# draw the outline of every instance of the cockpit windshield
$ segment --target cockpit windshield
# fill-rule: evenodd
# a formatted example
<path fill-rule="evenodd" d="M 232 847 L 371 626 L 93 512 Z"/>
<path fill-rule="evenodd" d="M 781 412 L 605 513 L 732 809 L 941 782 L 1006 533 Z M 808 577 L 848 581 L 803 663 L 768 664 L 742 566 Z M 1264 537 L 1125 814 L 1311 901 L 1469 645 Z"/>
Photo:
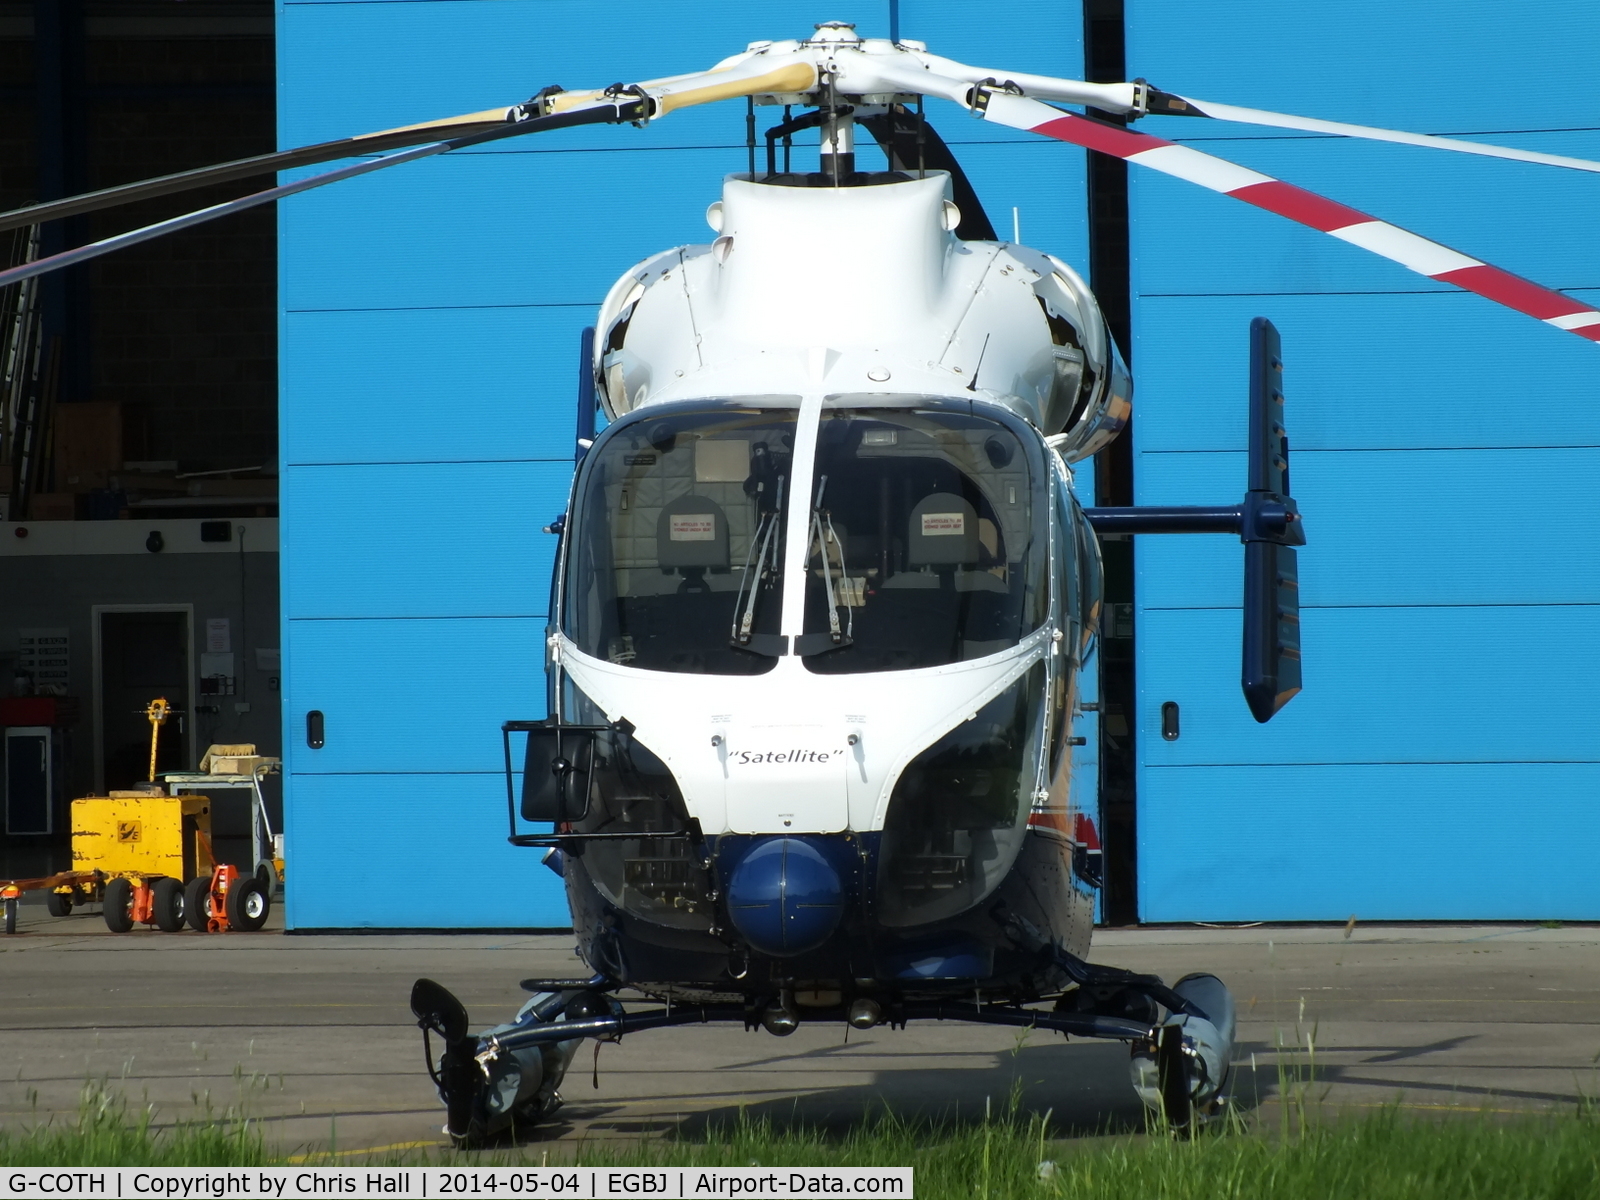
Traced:
<path fill-rule="evenodd" d="M 779 638 L 785 512 L 799 401 L 794 406 L 651 412 L 609 431 L 584 462 L 565 572 L 564 631 L 586 653 L 616 663 L 650 670 L 735 675 L 759 674 L 771 668 L 782 650 Z"/>
<path fill-rule="evenodd" d="M 819 430 L 807 559 L 805 633 L 798 646 L 810 671 L 827 674 L 922 668 L 977 658 L 1009 648 L 1045 621 L 1048 611 L 1048 512 L 1045 468 L 1036 448 L 1002 421 L 975 415 L 964 405 L 946 407 L 834 409 L 824 413 Z"/>

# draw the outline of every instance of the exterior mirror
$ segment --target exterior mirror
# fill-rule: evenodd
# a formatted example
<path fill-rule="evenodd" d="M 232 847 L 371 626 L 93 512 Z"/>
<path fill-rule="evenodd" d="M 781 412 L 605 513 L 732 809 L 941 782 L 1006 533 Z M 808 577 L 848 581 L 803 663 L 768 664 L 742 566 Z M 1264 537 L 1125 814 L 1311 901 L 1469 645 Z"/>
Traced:
<path fill-rule="evenodd" d="M 595 730 L 551 724 L 528 729 L 521 807 L 521 818 L 531 821 L 567 822 L 580 820 L 587 815 L 595 749 Z"/>

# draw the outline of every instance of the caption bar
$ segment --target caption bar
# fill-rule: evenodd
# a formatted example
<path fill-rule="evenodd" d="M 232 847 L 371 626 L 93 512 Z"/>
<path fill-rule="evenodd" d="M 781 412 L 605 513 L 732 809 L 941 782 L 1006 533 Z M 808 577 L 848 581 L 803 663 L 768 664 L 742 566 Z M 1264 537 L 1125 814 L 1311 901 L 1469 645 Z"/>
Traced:
<path fill-rule="evenodd" d="M 533 1200 L 602 1200 L 645 1197 L 656 1200 L 828 1197 L 884 1197 L 907 1200 L 913 1196 L 912 1168 L 675 1168 L 654 1170 L 595 1168 L 318 1168 L 226 1169 L 188 1168 L 115 1168 L 80 1170 L 17 1169 L 5 1173 L 0 1195 L 28 1200 L 79 1200 L 130 1200 L 157 1197 L 167 1200 L 225 1200 L 236 1197 L 271 1200 L 395 1198 L 410 1200 L 453 1200 L 458 1197 L 521 1197 Z"/>

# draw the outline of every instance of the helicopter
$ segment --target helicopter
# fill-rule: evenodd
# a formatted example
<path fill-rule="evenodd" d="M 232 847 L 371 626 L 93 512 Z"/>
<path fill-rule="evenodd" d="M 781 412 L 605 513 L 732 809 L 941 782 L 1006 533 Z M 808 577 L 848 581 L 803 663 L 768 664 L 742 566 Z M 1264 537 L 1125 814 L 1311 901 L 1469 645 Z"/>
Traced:
<path fill-rule="evenodd" d="M 0 273 L 1 285 L 308 189 L 468 146 L 585 124 L 651 124 L 684 107 L 744 99 L 749 170 L 727 178 L 705 214 L 713 239 L 656 254 L 615 282 L 580 349 L 580 457 L 562 518 L 547 643 L 548 717 L 504 724 L 509 837 L 562 874 L 588 978 L 525 980 L 531 998 L 509 1021 L 475 1034 L 465 1008 L 438 982 L 418 980 L 411 997 L 453 1140 L 470 1145 L 549 1118 L 580 1040 L 717 1020 L 782 1036 L 818 1020 L 863 1029 L 945 1018 L 1125 1041 L 1138 1094 L 1176 1130 L 1208 1121 L 1225 1105 L 1236 1014 L 1225 984 L 1204 973 L 1173 982 L 1088 961 L 1100 864 L 1094 817 L 1073 794 L 1070 744 L 1102 601 L 1097 533 L 1235 533 L 1244 543 L 1242 690 L 1256 720 L 1267 722 L 1301 689 L 1296 553 L 1306 534 L 1290 489 L 1279 339 L 1269 320 L 1251 324 L 1247 492 L 1233 507 L 1084 509 L 1072 493 L 1072 468 L 1116 438 L 1131 414 L 1132 383 L 1090 289 L 1061 259 L 997 238 L 958 162 L 925 118 L 924 97 L 947 99 L 978 118 L 1117 156 L 1269 210 L 1591 340 L 1600 340 L 1600 311 L 1316 194 L 1193 149 L 1057 107 L 1228 120 L 1600 171 L 1587 161 L 1214 104 L 1135 82 L 1100 85 L 963 65 L 912 41 L 863 38 L 847 23 L 823 23 L 805 40 L 758 42 L 706 71 L 583 92 L 547 87 L 521 104 L 165 177 L 0 216 L 15 226 L 249 175 L 382 152 L 370 158 Z M 817 170 L 794 170 L 793 139 L 816 130 Z M 885 169 L 861 170 L 855 140 L 863 130 L 882 148 Z M 755 109 L 786 111 L 758 144 Z"/>

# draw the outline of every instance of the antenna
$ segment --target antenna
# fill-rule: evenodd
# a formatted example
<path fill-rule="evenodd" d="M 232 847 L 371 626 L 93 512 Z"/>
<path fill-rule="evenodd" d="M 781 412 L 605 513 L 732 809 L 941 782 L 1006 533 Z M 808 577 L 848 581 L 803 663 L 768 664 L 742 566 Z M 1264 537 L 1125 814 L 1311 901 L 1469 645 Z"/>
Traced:
<path fill-rule="evenodd" d="M 972 376 L 967 386 L 967 390 L 975 392 L 981 366 L 985 355 L 990 335 L 986 334 L 983 345 L 980 349 L 980 353 L 977 361 L 973 369 Z"/>

